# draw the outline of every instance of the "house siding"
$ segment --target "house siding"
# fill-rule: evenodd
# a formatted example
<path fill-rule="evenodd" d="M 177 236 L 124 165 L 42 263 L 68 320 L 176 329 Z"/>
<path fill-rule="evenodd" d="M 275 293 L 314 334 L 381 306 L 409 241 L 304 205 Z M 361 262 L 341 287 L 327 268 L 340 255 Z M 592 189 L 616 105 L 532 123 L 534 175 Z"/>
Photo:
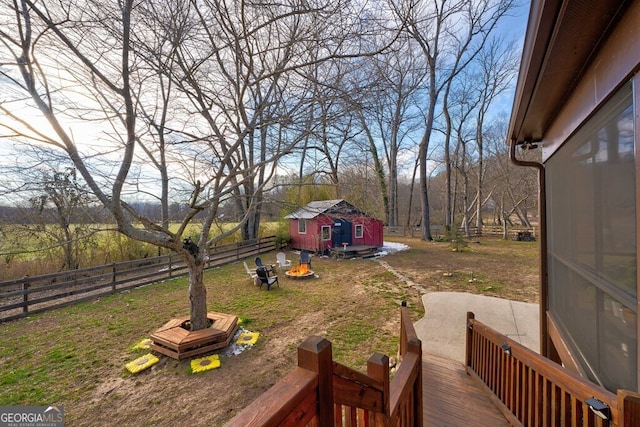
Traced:
<path fill-rule="evenodd" d="M 300 219 L 296 218 L 291 218 L 289 223 L 290 241 L 290 245 L 293 249 L 320 252 L 337 247 L 341 247 L 343 242 L 336 242 L 333 234 L 335 222 L 344 221 L 351 224 L 351 240 L 350 244 L 355 246 L 360 245 L 382 247 L 383 243 L 383 225 L 382 221 L 376 219 L 365 215 L 341 215 L 334 217 L 330 215 L 321 214 L 312 219 L 306 219 L 307 226 L 306 233 L 302 234 L 298 232 L 298 223 Z M 332 231 L 330 240 L 322 240 L 322 226 L 330 226 Z M 363 236 L 357 239 L 355 231 L 357 225 L 363 225 Z"/>

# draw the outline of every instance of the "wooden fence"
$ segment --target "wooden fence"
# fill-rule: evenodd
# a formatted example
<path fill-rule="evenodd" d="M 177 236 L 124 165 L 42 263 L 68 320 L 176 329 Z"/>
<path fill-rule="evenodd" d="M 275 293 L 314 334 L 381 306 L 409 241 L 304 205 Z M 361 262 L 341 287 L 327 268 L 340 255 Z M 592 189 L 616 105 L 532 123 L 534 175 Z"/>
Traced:
<path fill-rule="evenodd" d="M 493 400 L 513 426 L 595 426 L 640 427 L 640 394 L 634 392 L 619 390 L 617 395 L 584 379 L 490 328 L 474 319 L 473 313 L 467 313 L 466 359 L 467 373 L 479 382 L 490 394 Z"/>
<path fill-rule="evenodd" d="M 161 256 L 57 273 L 0 282 L 0 322 L 16 319 L 47 310 L 91 299 L 185 274 L 187 270 L 185 263 L 175 254 Z M 208 255 L 207 268 L 218 266 L 275 249 L 275 235 L 254 240 L 212 247 Z"/>
<path fill-rule="evenodd" d="M 298 347 L 298 366 L 226 424 L 227 427 L 318 426 L 324 427 L 403 426 L 409 427 L 422 426 L 422 350 L 407 309 L 404 303 L 401 313 L 400 350 L 400 366 L 391 382 L 389 378 L 389 357 L 376 353 L 368 359 L 367 375 L 351 369 L 333 361 L 331 343 L 324 338 L 315 336 L 310 337 Z"/>
<path fill-rule="evenodd" d="M 421 235 L 422 231 L 422 227 L 388 226 L 384 226 L 384 233 L 385 237 L 389 236 L 408 237 L 417 237 Z M 481 234 L 476 227 L 470 227 L 470 237 L 478 237 L 481 235 L 487 237 L 503 237 L 504 233 L 503 227 L 498 225 L 483 225 Z M 519 227 L 509 226 L 507 232 L 508 239 L 516 240 L 519 233 L 530 233 L 534 239 L 537 235 L 538 231 L 535 227 L 527 227 L 517 226 Z M 445 234 L 443 225 L 431 225 L 431 233 L 434 238 L 442 238 Z M 460 232 L 464 235 L 464 230 L 460 228 Z"/>

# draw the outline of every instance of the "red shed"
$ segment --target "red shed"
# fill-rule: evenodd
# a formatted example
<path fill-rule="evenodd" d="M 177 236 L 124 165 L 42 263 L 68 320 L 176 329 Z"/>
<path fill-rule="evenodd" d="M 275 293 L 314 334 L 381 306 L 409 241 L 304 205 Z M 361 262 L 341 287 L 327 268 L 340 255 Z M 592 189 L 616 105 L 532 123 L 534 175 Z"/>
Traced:
<path fill-rule="evenodd" d="M 362 255 L 375 252 L 383 246 L 383 222 L 367 215 L 342 199 L 336 200 L 314 201 L 285 217 L 289 219 L 290 242 L 291 248 L 316 252 L 326 252 L 330 251 Z"/>

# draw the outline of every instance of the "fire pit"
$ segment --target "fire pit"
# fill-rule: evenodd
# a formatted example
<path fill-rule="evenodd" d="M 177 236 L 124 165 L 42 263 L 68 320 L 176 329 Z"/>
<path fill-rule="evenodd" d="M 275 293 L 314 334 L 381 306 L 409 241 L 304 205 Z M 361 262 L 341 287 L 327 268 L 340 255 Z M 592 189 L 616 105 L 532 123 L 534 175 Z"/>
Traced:
<path fill-rule="evenodd" d="M 293 267 L 289 270 L 285 272 L 286 276 L 293 279 L 305 279 L 309 278 L 314 277 L 314 272 L 310 269 L 308 264 L 300 264 L 299 266 Z"/>

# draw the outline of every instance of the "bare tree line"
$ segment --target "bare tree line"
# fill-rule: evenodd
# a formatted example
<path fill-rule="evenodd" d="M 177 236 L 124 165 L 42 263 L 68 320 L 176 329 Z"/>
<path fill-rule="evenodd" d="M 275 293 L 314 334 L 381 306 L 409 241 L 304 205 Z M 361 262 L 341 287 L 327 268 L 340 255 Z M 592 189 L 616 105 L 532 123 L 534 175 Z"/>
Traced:
<path fill-rule="evenodd" d="M 305 190 L 322 188 L 326 197 L 346 198 L 375 212 L 381 210 L 389 226 L 404 221 L 422 225 L 424 239 L 431 239 L 430 226 L 436 185 L 435 166 L 441 162 L 445 172 L 443 223 L 451 225 L 462 211 L 461 222 L 480 224 L 483 205 L 500 205 L 500 220 L 511 219 L 510 208 L 526 217 L 521 194 L 531 190 L 507 185 L 514 175 L 503 163 L 499 122 L 488 123 L 486 114 L 494 99 L 511 84 L 517 57 L 515 46 L 497 41 L 495 27 L 514 8 L 513 0 L 378 0 L 366 1 L 288 0 L 276 3 L 205 0 L 159 0 L 133 1 L 61 0 L 57 1 L 11 0 L 0 7 L 0 136 L 18 147 L 3 162 L 4 173 L 45 170 L 73 170 L 74 183 L 106 210 L 118 231 L 130 238 L 174 251 L 186 261 L 190 274 L 191 325 L 195 329 L 206 327 L 206 290 L 202 278 L 205 251 L 193 252 L 183 246 L 187 228 L 197 218 L 203 230 L 195 240 L 199 248 L 209 247 L 239 229 L 245 239 L 256 238 L 266 204 L 277 198 L 294 206 L 323 195 Z M 5 183 L 4 196 L 42 191 L 28 172 Z M 161 206 L 161 219 L 150 217 L 131 201 L 142 198 Z M 234 211 L 237 228 L 215 233 L 224 211 Z M 174 202 L 186 208 L 171 211 Z"/>

